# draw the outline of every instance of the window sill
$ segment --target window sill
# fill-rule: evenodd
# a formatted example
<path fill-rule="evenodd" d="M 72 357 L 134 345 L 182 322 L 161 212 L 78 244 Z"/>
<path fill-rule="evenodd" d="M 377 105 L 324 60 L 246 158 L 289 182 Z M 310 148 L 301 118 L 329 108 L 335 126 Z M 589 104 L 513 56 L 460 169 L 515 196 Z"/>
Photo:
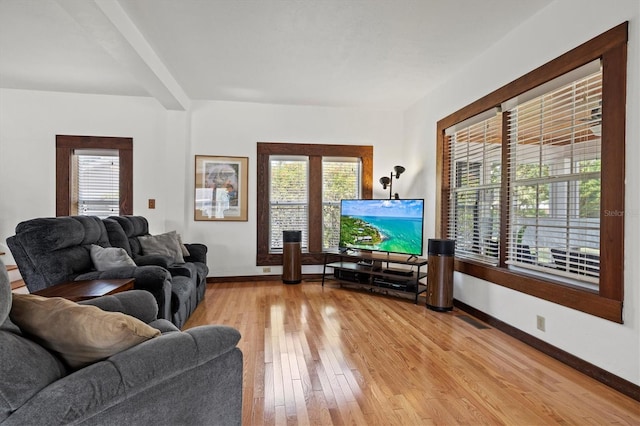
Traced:
<path fill-rule="evenodd" d="M 558 281 L 545 280 L 535 276 L 498 267 L 494 267 L 466 260 L 456 259 L 454 263 L 455 271 L 468 275 L 542 299 L 612 321 L 622 324 L 622 301 L 606 298 L 591 290 L 574 287 Z"/>

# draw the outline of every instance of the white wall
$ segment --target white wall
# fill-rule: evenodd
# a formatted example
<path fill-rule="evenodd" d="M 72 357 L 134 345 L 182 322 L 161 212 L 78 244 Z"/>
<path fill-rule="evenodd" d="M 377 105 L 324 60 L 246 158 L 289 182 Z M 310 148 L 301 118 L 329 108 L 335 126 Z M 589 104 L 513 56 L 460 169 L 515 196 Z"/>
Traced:
<path fill-rule="evenodd" d="M 167 112 L 153 99 L 130 97 L 95 95 L 84 95 L 4 89 L 0 89 L 0 251 L 8 252 L 5 241 L 7 237 L 13 235 L 17 222 L 37 217 L 55 216 L 55 136 L 59 134 L 134 137 L 134 213 L 147 216 L 155 230 L 161 230 L 164 225 L 166 198 L 170 196 L 167 186 Z M 147 198 L 157 198 L 159 207 L 155 210 L 147 210 Z M 3 261 L 12 262 L 11 257 L 7 256 Z"/>
<path fill-rule="evenodd" d="M 626 174 L 627 178 L 625 226 L 625 294 L 622 325 L 608 321 L 529 296 L 479 279 L 456 273 L 455 277 L 454 296 L 465 303 L 631 382 L 640 385 L 640 288 L 640 267 L 637 261 L 640 256 L 640 195 L 636 189 L 640 184 L 640 171 L 636 163 L 640 155 L 640 120 L 640 66 L 640 3 L 636 0 L 617 0 L 610 2 L 595 0 L 557 0 L 510 33 L 466 66 L 454 73 L 451 79 L 426 96 L 405 113 L 405 135 L 408 151 L 424 152 L 421 178 L 428 211 L 435 206 L 435 188 L 436 122 L 453 112 L 611 28 L 625 21 L 629 21 L 628 69 Z M 546 317 L 546 333 L 536 329 L 536 314 Z M 426 225 L 425 235 L 434 235 L 436 224 L 432 221 Z"/>
<path fill-rule="evenodd" d="M 403 153 L 397 147 L 402 138 L 402 113 L 390 111 L 371 111 L 343 108 L 305 107 L 225 102 L 193 102 L 191 114 L 191 159 L 196 155 L 241 156 L 249 158 L 248 222 L 226 222 L 193 221 L 193 210 L 189 212 L 189 229 L 187 234 L 194 240 L 204 241 L 209 247 L 209 262 L 213 276 L 237 276 L 262 274 L 262 267 L 256 266 L 256 243 L 257 239 L 255 202 L 256 198 L 256 142 L 269 142 L 366 145 L 374 145 L 374 177 L 382 176 L 389 173 L 395 164 L 402 161 Z M 374 197 L 387 197 L 381 186 L 376 184 L 374 188 Z M 303 273 L 320 272 L 321 266 L 303 266 Z M 194 174 L 192 164 L 189 173 L 189 187 L 193 188 Z M 193 206 L 193 189 L 189 193 L 188 205 Z M 271 267 L 271 273 L 281 273 L 281 267 Z M 411 170 L 407 170 L 407 176 L 411 176 Z M 403 188 L 399 182 L 398 191 Z"/>

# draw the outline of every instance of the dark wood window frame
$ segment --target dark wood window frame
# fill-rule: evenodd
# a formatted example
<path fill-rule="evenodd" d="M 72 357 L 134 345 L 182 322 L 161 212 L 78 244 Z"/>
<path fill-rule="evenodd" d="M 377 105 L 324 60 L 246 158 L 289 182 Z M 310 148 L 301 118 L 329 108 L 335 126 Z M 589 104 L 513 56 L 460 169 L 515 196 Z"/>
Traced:
<path fill-rule="evenodd" d="M 497 106 L 504 102 L 599 58 L 602 62 L 603 76 L 603 87 L 602 146 L 602 184 L 600 226 L 600 280 L 599 291 L 592 291 L 568 285 L 564 283 L 508 270 L 501 254 L 499 266 L 490 266 L 468 260 L 456 259 L 454 270 L 524 293 L 609 320 L 622 323 L 622 316 L 624 281 L 624 216 L 624 206 L 626 89 L 628 21 L 600 35 L 444 118 L 437 123 L 437 210 L 438 236 L 446 235 L 449 206 L 449 164 L 447 156 L 445 129 Z M 507 168 L 503 167 L 501 217 L 508 218 L 508 179 Z M 507 231 L 502 228 L 500 246 L 506 247 Z M 503 117 L 503 141 L 506 134 L 507 117 Z M 508 161 L 505 142 L 503 152 L 503 162 Z"/>
<path fill-rule="evenodd" d="M 309 224 L 320 224 L 309 228 L 309 243 L 308 252 L 302 253 L 302 264 L 321 264 L 325 261 L 322 247 L 322 157 L 353 157 L 360 158 L 362 162 L 362 186 L 361 190 L 362 198 L 372 198 L 373 152 L 373 146 L 347 145 L 339 145 L 257 142 L 257 257 L 256 262 L 257 266 L 282 264 L 282 253 L 270 253 L 269 234 L 270 225 L 269 218 L 269 187 L 270 183 L 269 168 L 269 160 L 271 155 L 281 155 L 304 156 L 309 157 Z"/>
<path fill-rule="evenodd" d="M 71 211 L 71 158 L 75 149 L 117 149 L 119 153 L 119 199 L 120 215 L 133 215 L 133 138 L 115 137 L 79 136 L 69 135 L 56 135 L 56 216 L 69 216 Z"/>

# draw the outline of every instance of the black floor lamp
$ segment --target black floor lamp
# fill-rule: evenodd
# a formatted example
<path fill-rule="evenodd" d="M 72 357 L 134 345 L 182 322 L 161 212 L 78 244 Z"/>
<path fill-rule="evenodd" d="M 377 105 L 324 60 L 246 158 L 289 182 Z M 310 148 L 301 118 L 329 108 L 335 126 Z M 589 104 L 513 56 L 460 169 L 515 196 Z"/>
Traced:
<path fill-rule="evenodd" d="M 406 170 L 403 166 L 396 165 L 391 173 L 389 177 L 384 176 L 379 179 L 379 181 L 383 186 L 383 190 L 389 188 L 389 199 L 395 198 L 396 199 L 400 198 L 397 192 L 393 194 L 392 190 L 394 175 L 395 173 L 395 179 L 399 179 L 400 175 Z"/>

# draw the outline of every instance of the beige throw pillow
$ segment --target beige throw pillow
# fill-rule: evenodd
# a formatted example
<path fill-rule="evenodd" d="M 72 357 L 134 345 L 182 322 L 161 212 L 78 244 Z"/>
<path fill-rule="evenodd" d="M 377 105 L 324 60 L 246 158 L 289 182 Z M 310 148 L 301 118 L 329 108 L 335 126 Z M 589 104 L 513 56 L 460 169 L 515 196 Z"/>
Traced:
<path fill-rule="evenodd" d="M 10 318 L 23 332 L 31 336 L 43 346 L 60 354 L 69 366 L 75 369 L 80 368 L 113 355 L 161 334 L 161 332 L 134 317 L 121 313 L 104 311 L 95 306 L 83 305 L 58 297 L 48 298 L 35 295 L 14 293 Z"/>
<path fill-rule="evenodd" d="M 157 235 L 142 236 L 138 237 L 144 255 L 159 255 L 166 256 L 174 260 L 175 263 L 184 263 L 182 245 L 175 230 L 163 234 Z"/>
<path fill-rule="evenodd" d="M 121 248 L 113 247 L 104 248 L 97 245 L 92 245 L 90 251 L 90 255 L 95 268 L 98 271 L 103 271 L 119 267 L 128 266 L 136 266 L 136 264 L 127 253 L 125 249 Z"/>
<path fill-rule="evenodd" d="M 190 256 L 190 253 L 187 248 L 183 243 L 181 235 L 179 234 L 175 231 L 171 231 L 172 233 L 176 233 L 177 238 L 182 251 L 183 257 L 187 257 Z"/>

